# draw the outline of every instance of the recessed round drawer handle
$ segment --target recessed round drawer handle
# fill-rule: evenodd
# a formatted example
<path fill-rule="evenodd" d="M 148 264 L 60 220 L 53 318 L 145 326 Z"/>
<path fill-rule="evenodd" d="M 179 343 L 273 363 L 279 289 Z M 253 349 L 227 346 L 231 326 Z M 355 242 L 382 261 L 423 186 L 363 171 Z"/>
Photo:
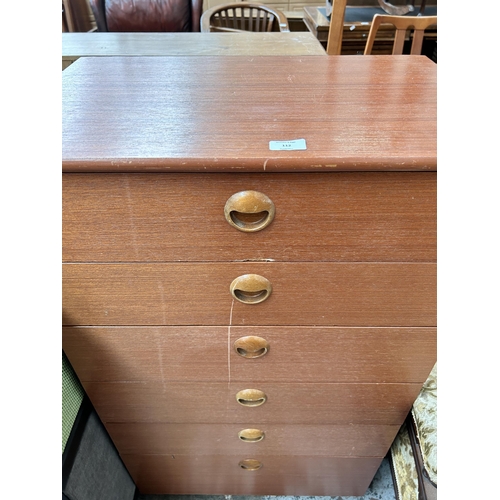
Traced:
<path fill-rule="evenodd" d="M 256 304 L 262 302 L 268 298 L 272 291 L 272 286 L 269 280 L 259 275 L 253 274 L 247 274 L 234 279 L 230 286 L 231 295 L 237 300 L 246 304 Z"/>
<path fill-rule="evenodd" d="M 264 356 L 268 351 L 270 346 L 266 340 L 260 337 L 254 336 L 245 336 L 247 337 L 242 337 L 236 340 L 234 344 L 234 348 L 239 355 L 246 358 L 256 358 Z"/>
<path fill-rule="evenodd" d="M 253 459 L 244 459 L 246 460 L 242 460 L 238 463 L 239 467 L 245 470 L 247 470 L 254 471 L 259 469 L 262 468 L 263 464 L 259 460 Z"/>
<path fill-rule="evenodd" d="M 237 402 L 243 406 L 254 407 L 259 406 L 263 404 L 267 401 L 267 397 L 265 393 L 259 390 L 255 389 L 247 389 L 245 390 L 239 391 L 236 395 Z"/>
<path fill-rule="evenodd" d="M 241 231 L 248 232 L 254 232 L 262 230 L 270 224 L 274 218 L 275 214 L 275 207 L 273 202 L 264 194 L 256 191 L 249 190 L 236 193 L 229 198 L 226 203 L 224 209 L 225 218 L 230 225 Z"/>
<path fill-rule="evenodd" d="M 243 429 L 245 430 L 241 430 L 238 434 L 238 438 L 244 442 L 255 443 L 259 442 L 263 440 L 265 436 L 264 432 L 258 429 Z"/>

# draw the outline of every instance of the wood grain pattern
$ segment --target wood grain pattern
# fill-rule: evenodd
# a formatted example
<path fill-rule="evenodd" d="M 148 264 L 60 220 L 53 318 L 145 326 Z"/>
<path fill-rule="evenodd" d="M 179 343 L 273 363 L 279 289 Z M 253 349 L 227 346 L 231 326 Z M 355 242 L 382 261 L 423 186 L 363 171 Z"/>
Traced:
<path fill-rule="evenodd" d="M 63 171 L 260 171 L 389 170 L 436 170 L 436 65 L 424 56 L 379 56 L 375 59 L 355 56 L 335 57 L 314 56 L 207 57 L 146 57 L 80 58 L 62 73 L 63 124 L 62 145 Z M 302 151 L 269 151 L 269 140 L 306 139 L 307 149 Z"/>
<path fill-rule="evenodd" d="M 63 325 L 90 325 L 228 325 L 231 319 L 231 325 L 404 326 L 436 326 L 436 264 L 296 263 L 249 263 L 186 264 L 63 264 Z M 244 274 L 259 274 L 269 279 L 274 290 L 269 298 L 260 304 L 243 304 L 231 298 L 229 287 L 234 278 Z"/>
<path fill-rule="evenodd" d="M 141 493 L 204 494 L 269 495 L 363 495 L 381 462 L 382 458 L 294 457 L 268 456 L 262 458 L 263 468 L 257 471 L 245 471 L 238 468 L 239 458 L 228 456 L 213 456 L 209 458 L 202 456 L 123 455 L 122 458 L 138 487 Z"/>
<path fill-rule="evenodd" d="M 398 14 L 394 15 L 384 15 L 376 14 L 373 18 L 368 36 L 366 42 L 366 46 L 364 51 L 364 55 L 371 55 L 376 36 L 381 24 L 391 24 L 395 26 L 396 30 L 392 54 L 394 55 L 403 54 L 403 50 L 408 30 L 413 32 L 410 54 L 415 55 L 421 55 L 425 30 L 431 26 L 437 27 L 437 15 L 433 16 L 416 16 L 412 19 Z"/>
<path fill-rule="evenodd" d="M 106 428 L 121 454 L 148 455 L 216 455 L 251 456 L 256 453 L 260 456 L 276 455 L 283 456 L 327 456 L 378 457 L 384 455 L 394 439 L 399 429 L 399 425 L 312 425 L 307 423 L 298 425 L 263 424 L 259 422 L 252 422 L 252 426 L 265 432 L 265 438 L 257 443 L 242 442 L 237 436 L 246 426 L 235 424 L 180 424 L 158 423 L 107 423 Z"/>
<path fill-rule="evenodd" d="M 384 172 L 340 173 L 263 174 L 63 174 L 63 259 L 67 262 L 140 262 L 263 260 L 288 261 L 326 261 L 403 262 L 436 260 L 436 173 Z M 224 218 L 224 204 L 234 193 L 249 189 L 256 190 L 267 195 L 275 203 L 276 215 L 272 223 L 262 231 L 246 234 L 230 226 Z"/>
<path fill-rule="evenodd" d="M 232 327 L 228 336 L 228 327 L 184 327 L 63 327 L 62 346 L 81 380 L 87 382 L 138 381 L 221 381 L 229 378 L 233 381 L 274 382 L 368 382 L 374 383 L 397 382 L 424 383 L 436 360 L 436 328 L 378 328 L 292 327 Z M 260 358 L 247 359 L 237 354 L 234 348 L 235 340 L 248 335 L 256 335 L 265 339 L 270 347 L 266 355 Z M 231 352 L 228 364 L 228 348 Z"/>
<path fill-rule="evenodd" d="M 149 383 L 145 382 L 107 383 L 87 382 L 83 385 L 103 422 L 150 422 L 189 423 L 241 423 L 247 427 L 254 423 L 307 424 L 368 424 L 401 425 L 421 389 L 421 384 L 326 384 L 272 383 L 263 382 L 256 384 L 250 380 L 245 382 L 201 382 L 195 383 L 179 382 Z M 237 403 L 236 394 L 243 389 L 259 389 L 267 395 L 266 403 L 257 407 L 245 407 Z"/>
<path fill-rule="evenodd" d="M 179 56 L 228 55 L 235 56 L 280 55 L 284 56 L 297 55 L 301 56 L 310 55 L 327 55 L 317 38 L 309 32 L 281 33 L 251 33 L 215 35 L 210 35 L 199 33 L 145 33 L 102 32 L 98 33 L 62 33 L 62 62 L 73 62 L 80 57 L 109 56 Z"/>
<path fill-rule="evenodd" d="M 324 57 L 320 56 L 82 57 L 63 72 L 63 346 L 98 414 L 107 427 L 141 493 L 252 495 L 363 495 L 436 360 L 436 65 L 423 56 Z M 273 222 L 259 233 L 243 233 L 228 225 L 223 210 L 228 198 L 241 190 L 257 190 L 270 198 L 277 210 Z M 242 304 L 230 295 L 230 285 L 239 275 L 262 275 L 272 286 L 272 294 L 261 304 Z M 258 359 L 243 359 L 232 347 L 237 338 L 256 334 L 270 344 L 268 353 Z M 269 141 L 306 140 L 306 150 L 270 151 Z M 262 428 L 266 437 L 258 443 L 244 443 L 236 437 L 242 429 Z M 238 465 L 248 458 L 264 464 L 258 471 L 243 470 Z M 253 402 L 262 402 L 261 406 L 244 406 L 237 401 L 236 394 Z"/>

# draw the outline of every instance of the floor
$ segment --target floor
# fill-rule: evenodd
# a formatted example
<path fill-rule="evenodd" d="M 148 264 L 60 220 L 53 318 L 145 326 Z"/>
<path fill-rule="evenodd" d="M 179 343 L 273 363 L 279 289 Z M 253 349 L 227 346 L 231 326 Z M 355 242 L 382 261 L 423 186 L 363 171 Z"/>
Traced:
<path fill-rule="evenodd" d="M 281 496 L 266 496 L 262 497 L 250 496 L 196 496 L 156 495 L 139 495 L 137 500 L 256 500 L 260 499 L 269 500 L 396 500 L 392 476 L 388 460 L 385 458 L 365 495 L 361 497 L 303 497 Z"/>

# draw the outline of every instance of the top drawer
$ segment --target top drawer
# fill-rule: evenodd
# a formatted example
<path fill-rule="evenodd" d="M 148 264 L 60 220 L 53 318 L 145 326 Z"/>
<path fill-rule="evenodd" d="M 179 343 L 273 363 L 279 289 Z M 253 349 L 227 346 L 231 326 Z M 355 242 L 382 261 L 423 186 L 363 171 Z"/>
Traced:
<path fill-rule="evenodd" d="M 436 172 L 339 172 L 329 173 L 238 174 L 210 173 L 125 174 L 111 173 L 63 174 L 63 261 L 68 262 L 193 262 L 262 260 L 267 261 L 304 261 L 427 262 L 436 260 Z M 255 232 L 242 232 L 226 222 L 224 210 L 227 201 L 233 194 L 248 190 L 262 192 L 275 206 L 275 217 L 266 228 Z"/>

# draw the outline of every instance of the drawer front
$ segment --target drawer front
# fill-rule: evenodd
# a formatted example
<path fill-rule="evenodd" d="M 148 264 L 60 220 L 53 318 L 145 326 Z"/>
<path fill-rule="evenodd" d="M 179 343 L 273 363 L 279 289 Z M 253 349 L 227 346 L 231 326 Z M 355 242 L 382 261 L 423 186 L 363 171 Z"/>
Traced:
<path fill-rule="evenodd" d="M 374 424 L 401 425 L 420 391 L 421 384 L 312 384 L 286 383 L 282 384 L 217 382 L 207 383 L 166 382 L 162 383 L 151 382 L 103 383 L 88 382 L 83 384 L 102 421 L 106 423 L 115 422 L 224 423 L 239 423 L 250 427 L 253 422 L 291 424 Z M 246 389 L 253 389 L 264 392 L 266 401 L 259 406 L 241 405 L 237 400 L 237 394 Z"/>
<path fill-rule="evenodd" d="M 436 261 L 436 172 L 387 172 L 339 173 L 229 174 L 63 174 L 63 261 L 68 262 L 118 262 L 233 261 L 238 260 L 395 262 Z M 234 193 L 254 189 L 268 196 L 275 206 L 275 217 L 269 226 L 259 232 L 247 233 L 234 228 L 225 219 L 224 208 L 227 201 Z"/>
<path fill-rule="evenodd" d="M 294 425 L 253 422 L 247 426 L 235 424 L 180 424 L 158 423 L 107 423 L 106 427 L 113 441 L 122 454 L 143 455 L 224 455 L 245 456 L 257 453 L 261 456 L 275 455 L 284 456 L 334 456 L 371 457 L 384 456 L 393 441 L 399 429 L 399 425 L 358 425 L 354 424 L 336 425 Z"/>
<path fill-rule="evenodd" d="M 436 265 L 427 263 L 356 264 L 336 263 L 242 263 L 190 264 L 64 264 L 63 269 L 63 325 L 268 325 L 411 326 L 436 326 Z M 231 296 L 230 284 L 241 275 L 256 274 L 265 277 L 272 285 L 272 292 L 264 302 L 253 304 L 240 303 Z"/>
<path fill-rule="evenodd" d="M 370 458 L 307 457 L 257 456 L 253 457 L 215 456 L 202 456 L 122 455 L 122 459 L 142 494 L 186 494 L 223 495 L 304 495 L 311 496 L 352 495 L 359 496 L 364 494 L 382 461 L 382 457 Z M 240 459 L 253 458 L 263 464 L 259 470 L 244 470 L 239 465 Z"/>
<path fill-rule="evenodd" d="M 436 328 L 276 327 L 231 327 L 228 333 L 228 327 L 175 326 L 170 327 L 63 327 L 62 346 L 82 382 L 139 381 L 220 381 L 225 380 L 263 382 L 394 382 L 424 383 L 434 364 L 436 357 Z"/>

